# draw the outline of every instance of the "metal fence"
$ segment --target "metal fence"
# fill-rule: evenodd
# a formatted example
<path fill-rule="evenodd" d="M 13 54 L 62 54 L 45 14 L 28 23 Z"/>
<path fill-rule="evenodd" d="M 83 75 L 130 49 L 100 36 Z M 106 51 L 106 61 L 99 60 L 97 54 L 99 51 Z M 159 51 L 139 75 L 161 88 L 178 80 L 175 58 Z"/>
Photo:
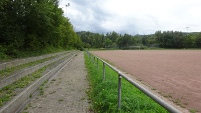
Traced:
<path fill-rule="evenodd" d="M 107 66 L 111 68 L 111 69 L 118 73 L 118 108 L 120 111 L 121 107 L 121 84 L 122 86 L 121 81 L 123 77 L 126 80 L 135 87 L 137 88 L 152 99 L 164 108 L 171 113 L 181 113 L 181 112 L 171 105 L 167 103 L 166 102 L 143 87 L 136 82 L 125 75 L 119 70 L 108 63 L 100 58 L 94 55 L 87 51 L 86 52 L 87 56 L 95 63 L 93 64 L 96 64 L 98 70 L 99 66 L 99 62 L 100 60 L 103 64 L 102 75 L 103 79 L 105 79 L 105 71 L 106 73 L 105 66 Z"/>

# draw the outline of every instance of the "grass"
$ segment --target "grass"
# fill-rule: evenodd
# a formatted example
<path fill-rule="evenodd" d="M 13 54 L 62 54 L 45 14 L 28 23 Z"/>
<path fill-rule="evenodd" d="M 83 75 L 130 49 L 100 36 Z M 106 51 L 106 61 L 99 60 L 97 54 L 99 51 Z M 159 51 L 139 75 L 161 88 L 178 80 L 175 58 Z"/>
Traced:
<path fill-rule="evenodd" d="M 16 51 L 18 52 L 14 55 L 10 55 L 5 53 L 5 51 L 1 51 L 0 49 L 0 62 L 5 61 L 14 60 L 12 59 L 20 58 L 24 58 L 38 56 L 46 54 L 50 54 L 60 52 L 62 52 L 67 50 L 71 50 L 69 49 L 56 48 L 52 47 L 45 47 L 47 48 L 43 48 L 35 50 L 28 50 Z"/>
<path fill-rule="evenodd" d="M 195 113 L 200 112 L 198 110 L 194 109 L 190 109 L 189 112 L 191 113 Z"/>
<path fill-rule="evenodd" d="M 39 60 L 27 63 L 17 66 L 5 69 L 6 70 L 1 70 L 0 73 L 0 78 L 3 78 L 10 75 L 12 73 L 16 71 L 27 67 L 36 65 L 37 64 L 42 63 L 56 57 L 57 56 L 53 56 Z"/>
<path fill-rule="evenodd" d="M 45 71 L 48 66 L 46 66 L 33 73 L 27 76 L 23 77 L 11 84 L 6 86 L 1 89 L 0 90 L 0 107 L 1 107 L 8 101 L 12 99 L 12 97 L 13 97 L 17 94 L 17 90 L 19 93 L 19 90 L 28 86 L 29 85 L 38 78 L 40 78 L 41 77 L 43 72 Z"/>
<path fill-rule="evenodd" d="M 47 85 L 48 80 L 47 80 L 42 83 L 42 84 L 39 88 L 39 95 L 43 95 L 44 93 L 44 87 L 46 83 Z"/>
<path fill-rule="evenodd" d="M 136 113 L 167 113 L 167 111 L 166 110 L 140 91 L 125 80 L 123 78 L 122 83 L 122 93 L 121 110 L 117 110 L 117 87 L 118 77 L 117 73 L 113 71 L 113 70 L 106 66 L 106 78 L 104 81 L 102 78 L 102 63 L 99 62 L 99 70 L 97 70 L 96 64 L 90 61 L 90 60 L 85 54 L 85 62 L 88 72 L 88 78 L 91 87 L 88 93 L 89 96 L 92 101 L 94 111 L 99 113 L 106 112 L 111 113 L 115 112 L 124 113 L 124 112 L 129 113 L 127 112 Z"/>
<path fill-rule="evenodd" d="M 65 99 L 61 98 L 57 101 L 61 102 L 64 101 L 64 100 Z"/>

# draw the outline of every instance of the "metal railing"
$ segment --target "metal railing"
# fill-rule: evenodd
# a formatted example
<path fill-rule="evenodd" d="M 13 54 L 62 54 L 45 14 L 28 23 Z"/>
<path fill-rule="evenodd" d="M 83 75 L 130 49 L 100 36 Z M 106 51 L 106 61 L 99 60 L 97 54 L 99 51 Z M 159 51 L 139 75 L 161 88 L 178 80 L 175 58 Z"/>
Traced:
<path fill-rule="evenodd" d="M 120 111 L 121 107 L 121 84 L 122 86 L 121 82 L 122 78 L 123 78 L 131 84 L 137 88 L 152 99 L 164 108 L 171 113 L 182 113 L 174 107 L 163 100 L 157 96 L 155 95 L 151 92 L 140 85 L 136 82 L 125 75 L 119 70 L 105 61 L 98 57 L 94 55 L 87 51 L 86 52 L 87 56 L 92 60 L 95 65 L 95 62 L 98 70 L 99 68 L 99 62 L 100 60 L 103 64 L 102 76 L 104 80 L 105 78 L 105 71 L 106 73 L 105 67 L 107 66 L 111 68 L 113 70 L 118 73 L 118 108 Z"/>

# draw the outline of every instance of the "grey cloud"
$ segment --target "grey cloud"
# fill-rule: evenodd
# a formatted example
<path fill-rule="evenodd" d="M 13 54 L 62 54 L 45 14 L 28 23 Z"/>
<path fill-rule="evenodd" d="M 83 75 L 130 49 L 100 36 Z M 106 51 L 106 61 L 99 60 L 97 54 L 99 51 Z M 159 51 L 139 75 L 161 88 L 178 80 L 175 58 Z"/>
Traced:
<path fill-rule="evenodd" d="M 175 5 L 170 2 L 172 4 L 169 4 L 172 8 L 168 10 L 162 7 L 162 6 L 152 10 L 152 6 L 154 8 L 158 6 L 161 4 L 157 4 L 157 6 L 153 3 L 153 6 L 149 5 L 144 6 L 143 9 L 141 6 L 129 7 L 133 9 L 124 11 L 119 13 L 119 11 L 121 11 L 125 8 L 129 9 L 124 5 L 123 4 L 122 10 L 118 10 L 118 8 L 112 8 L 116 6 L 115 5 L 110 7 L 109 5 L 109 8 L 104 5 L 106 5 L 104 0 L 68 0 L 65 4 L 65 1 L 63 0 L 63 4 L 59 4 L 63 7 L 68 2 L 70 2 L 71 6 L 69 7 L 68 18 L 69 16 L 71 22 L 77 31 L 89 31 L 93 32 L 104 33 L 114 31 L 124 34 L 124 33 L 133 34 L 148 34 L 153 33 L 158 30 L 175 30 L 186 31 L 185 26 L 190 26 L 191 29 L 195 31 L 200 31 L 201 26 L 198 22 L 199 19 L 201 19 L 201 16 L 195 14 L 191 12 L 190 7 L 194 7 L 188 4 L 188 1 L 184 4 L 179 6 Z M 138 1 L 134 1 L 124 0 L 126 1 L 121 3 L 129 2 L 132 2 L 131 4 Z M 184 3 L 180 0 L 176 3 L 179 4 Z M 195 16 L 193 17 L 188 16 L 188 15 Z M 117 1 L 113 0 L 112 2 L 116 2 Z M 139 7 L 136 10 L 135 7 Z M 142 11 L 140 13 L 140 7 Z M 196 20 L 192 22 L 191 20 Z M 168 2 L 166 1 L 166 3 L 170 3 Z M 156 0 L 152 0 L 155 1 L 156 3 Z M 110 1 L 112 0 L 107 0 Z M 145 1 L 147 0 L 142 0 Z"/>

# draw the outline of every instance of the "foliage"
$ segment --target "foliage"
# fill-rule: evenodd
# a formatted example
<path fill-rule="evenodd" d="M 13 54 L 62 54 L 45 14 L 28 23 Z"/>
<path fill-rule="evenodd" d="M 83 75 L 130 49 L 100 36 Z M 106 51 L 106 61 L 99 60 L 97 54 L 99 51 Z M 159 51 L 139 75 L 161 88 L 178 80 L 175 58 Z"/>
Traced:
<path fill-rule="evenodd" d="M 187 48 L 201 48 L 201 32 L 199 33 L 185 33 L 177 31 L 166 31 L 162 32 L 160 31 L 156 31 L 155 34 L 145 35 L 137 35 L 133 36 L 128 34 L 119 34 L 115 32 L 114 31 L 109 33 L 103 34 L 94 33 L 82 31 L 83 32 L 77 32 L 83 42 L 85 48 L 105 48 L 128 49 L 132 49 L 129 47 L 134 46 L 140 46 L 145 49 L 152 48 L 170 48 L 174 49 Z"/>
<path fill-rule="evenodd" d="M 113 70 L 106 66 L 106 78 L 107 79 L 103 80 L 102 73 L 102 64 L 103 63 L 99 62 L 99 70 L 97 70 L 96 64 L 90 61 L 90 60 L 85 54 L 85 59 L 86 66 L 88 70 L 88 78 L 91 86 L 91 90 L 89 92 L 90 99 L 92 100 L 93 107 L 95 111 L 95 112 L 102 113 L 108 112 L 111 113 L 118 112 L 122 113 L 126 112 L 130 112 L 139 113 L 137 112 L 144 113 L 167 113 L 167 111 L 151 99 L 143 94 L 143 93 L 123 79 L 122 82 L 122 93 L 121 110 L 117 110 L 117 85 L 118 77 L 117 73 L 113 71 Z"/>
<path fill-rule="evenodd" d="M 58 0 L 1 0 L 0 3 L 0 57 L 3 58 L 7 56 L 15 57 L 19 57 L 23 52 L 37 51 L 41 52 L 42 50 L 46 50 L 49 48 L 69 49 L 78 48 L 82 48 L 82 43 L 79 37 L 75 33 L 72 25 L 67 18 L 63 17 L 63 12 L 61 8 L 58 8 Z"/>

